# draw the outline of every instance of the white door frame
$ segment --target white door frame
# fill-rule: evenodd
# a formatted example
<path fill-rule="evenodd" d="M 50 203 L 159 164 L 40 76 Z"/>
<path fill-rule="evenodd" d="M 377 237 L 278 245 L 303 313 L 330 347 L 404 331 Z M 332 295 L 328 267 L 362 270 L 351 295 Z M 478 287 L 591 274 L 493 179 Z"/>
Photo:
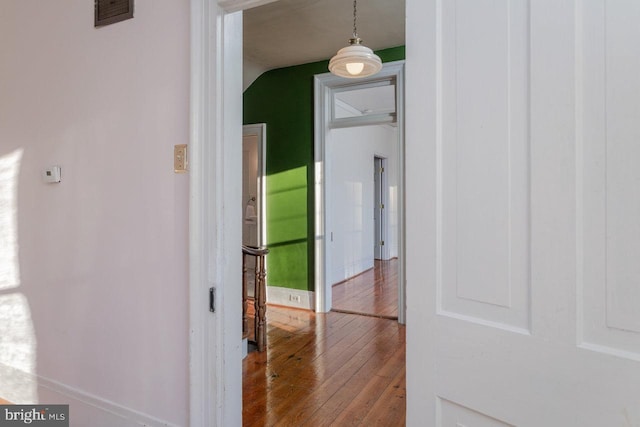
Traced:
<path fill-rule="evenodd" d="M 242 393 L 241 314 L 241 202 L 237 184 L 241 182 L 242 138 L 242 15 L 241 10 L 269 3 L 275 0 L 191 0 L 190 93 L 190 136 L 189 149 L 190 163 L 189 242 L 189 383 L 190 425 L 194 427 L 211 426 L 233 426 L 242 424 Z M 215 288 L 215 312 L 209 312 L 209 290 Z"/>
<path fill-rule="evenodd" d="M 336 90 L 352 89 L 359 86 L 367 86 L 376 81 L 388 78 L 396 79 L 396 117 L 398 132 L 398 273 L 398 322 L 404 324 L 406 320 L 406 309 L 405 296 L 406 292 L 405 269 L 405 234 L 404 165 L 405 161 L 404 120 L 404 76 L 405 60 L 383 64 L 382 70 L 377 74 L 369 78 L 352 81 L 326 73 L 314 77 L 314 96 L 315 102 L 314 117 L 315 208 L 314 212 L 315 248 L 315 282 L 316 312 L 327 312 L 331 309 L 332 291 L 332 284 L 327 281 L 328 274 L 327 241 L 325 237 L 326 197 L 325 187 L 326 139 L 328 130 L 339 122 L 341 127 L 389 123 L 389 117 L 377 116 L 366 116 L 332 121 L 332 94 Z"/>
<path fill-rule="evenodd" d="M 191 57 L 190 124 L 189 281 L 189 355 L 190 426 L 223 426 L 242 425 L 242 370 L 240 306 L 241 290 L 241 202 L 236 183 L 241 183 L 242 135 L 242 48 L 242 13 L 229 13 L 213 0 L 191 0 Z M 215 288 L 215 312 L 209 312 L 209 288 Z M 224 6 L 242 9 L 242 4 L 255 2 L 226 1 Z"/>

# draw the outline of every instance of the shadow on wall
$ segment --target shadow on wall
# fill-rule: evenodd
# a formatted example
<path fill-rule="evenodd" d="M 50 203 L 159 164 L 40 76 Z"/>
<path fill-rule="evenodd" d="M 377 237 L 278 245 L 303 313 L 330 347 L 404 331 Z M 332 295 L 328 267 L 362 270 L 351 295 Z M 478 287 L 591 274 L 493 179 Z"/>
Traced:
<path fill-rule="evenodd" d="M 24 294 L 17 291 L 21 284 L 20 279 L 17 214 L 18 180 L 23 150 L 19 149 L 0 157 L 0 398 L 19 404 L 24 403 L 34 404 L 38 402 L 36 372 L 36 338 L 28 302 Z"/>

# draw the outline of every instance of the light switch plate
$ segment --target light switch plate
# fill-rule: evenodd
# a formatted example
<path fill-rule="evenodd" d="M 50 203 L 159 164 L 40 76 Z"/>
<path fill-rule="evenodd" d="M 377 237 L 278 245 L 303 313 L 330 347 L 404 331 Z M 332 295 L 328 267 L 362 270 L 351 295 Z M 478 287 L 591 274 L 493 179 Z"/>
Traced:
<path fill-rule="evenodd" d="M 183 173 L 187 172 L 188 168 L 187 144 L 180 144 L 174 146 L 174 171 L 177 173 Z"/>

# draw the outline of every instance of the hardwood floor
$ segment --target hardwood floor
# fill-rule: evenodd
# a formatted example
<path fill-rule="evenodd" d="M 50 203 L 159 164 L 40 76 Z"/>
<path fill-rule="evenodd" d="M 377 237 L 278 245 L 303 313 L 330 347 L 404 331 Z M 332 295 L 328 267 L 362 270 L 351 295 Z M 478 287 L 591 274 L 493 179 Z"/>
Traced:
<path fill-rule="evenodd" d="M 373 269 L 367 271 L 346 281 L 334 285 L 332 291 L 332 304 L 333 310 L 366 314 L 397 319 L 398 313 L 398 262 L 397 258 L 387 261 L 375 260 Z"/>
<path fill-rule="evenodd" d="M 267 307 L 267 351 L 250 353 L 243 362 L 243 426 L 405 426 L 405 327 L 393 320 L 334 312 L 318 314 L 308 311 L 272 306 Z"/>

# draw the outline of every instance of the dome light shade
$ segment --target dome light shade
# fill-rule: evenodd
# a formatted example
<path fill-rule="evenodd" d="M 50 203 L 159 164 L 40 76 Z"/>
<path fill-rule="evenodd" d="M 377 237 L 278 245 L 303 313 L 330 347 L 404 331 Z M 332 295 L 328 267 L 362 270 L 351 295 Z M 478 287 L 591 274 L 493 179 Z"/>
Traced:
<path fill-rule="evenodd" d="M 382 63 L 380 59 L 371 49 L 356 42 L 339 50 L 335 56 L 330 60 L 329 67 L 329 71 L 334 74 L 342 77 L 351 78 L 358 78 L 370 76 L 379 72 L 382 67 Z"/>
<path fill-rule="evenodd" d="M 358 37 L 356 24 L 357 16 L 357 0 L 353 1 L 353 36 L 349 41 L 349 46 L 340 49 L 334 57 L 329 61 L 329 71 L 335 75 L 348 78 L 359 78 L 371 76 L 379 72 L 382 68 L 382 63 L 380 58 L 369 48 L 361 44 L 362 40 Z"/>

